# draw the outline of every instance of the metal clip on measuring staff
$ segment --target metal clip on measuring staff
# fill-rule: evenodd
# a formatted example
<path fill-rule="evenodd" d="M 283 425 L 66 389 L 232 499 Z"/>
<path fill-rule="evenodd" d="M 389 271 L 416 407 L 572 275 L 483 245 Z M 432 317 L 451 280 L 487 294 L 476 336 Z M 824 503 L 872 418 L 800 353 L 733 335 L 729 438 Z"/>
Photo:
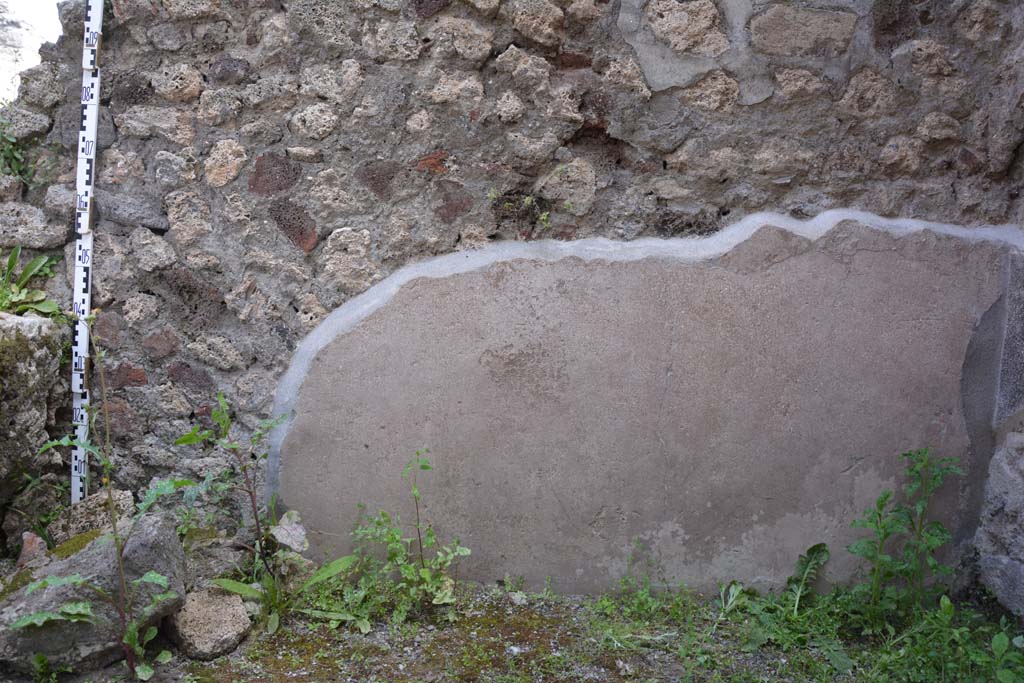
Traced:
<path fill-rule="evenodd" d="M 93 251 L 93 204 L 99 110 L 100 82 L 99 54 L 101 41 L 104 0 L 86 0 L 82 65 L 81 116 L 78 140 L 75 219 L 76 246 L 75 251 L 72 310 L 75 317 L 72 345 L 72 377 L 74 440 L 80 444 L 88 442 L 90 425 L 89 336 L 89 317 L 91 313 L 91 270 Z M 88 494 L 88 454 L 82 445 L 75 445 L 71 452 L 71 503 L 80 502 Z"/>

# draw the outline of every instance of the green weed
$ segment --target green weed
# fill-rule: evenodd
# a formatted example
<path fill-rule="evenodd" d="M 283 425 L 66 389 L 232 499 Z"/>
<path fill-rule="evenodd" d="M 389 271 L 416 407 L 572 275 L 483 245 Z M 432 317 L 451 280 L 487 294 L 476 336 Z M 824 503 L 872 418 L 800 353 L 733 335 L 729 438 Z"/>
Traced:
<path fill-rule="evenodd" d="M 20 274 L 16 273 L 21 250 L 20 246 L 13 248 L 7 259 L 0 281 L 0 312 L 8 311 L 17 314 L 29 311 L 51 316 L 60 314 L 59 304 L 49 299 L 44 291 L 27 287 L 29 282 L 36 277 L 54 275 L 51 266 L 58 260 L 47 256 L 37 256 L 22 268 Z"/>
<path fill-rule="evenodd" d="M 450 608 L 456 601 L 457 576 L 456 569 L 458 559 L 470 555 L 470 550 L 454 539 L 451 544 L 441 545 L 432 526 L 421 519 L 418 474 L 433 469 L 425 451 L 419 451 L 403 470 L 402 477 L 407 481 L 416 512 L 414 528 L 415 538 L 407 537 L 398 516 L 382 510 L 375 515 L 364 515 L 363 520 L 353 533 L 356 560 L 350 573 L 338 575 L 323 585 L 316 595 L 311 596 L 309 607 L 304 611 L 307 615 L 328 620 L 333 625 L 351 623 L 363 632 L 369 632 L 371 620 L 386 618 L 394 625 L 402 624 L 411 615 L 422 615 L 431 610 L 444 607 L 450 619 L 455 617 Z"/>

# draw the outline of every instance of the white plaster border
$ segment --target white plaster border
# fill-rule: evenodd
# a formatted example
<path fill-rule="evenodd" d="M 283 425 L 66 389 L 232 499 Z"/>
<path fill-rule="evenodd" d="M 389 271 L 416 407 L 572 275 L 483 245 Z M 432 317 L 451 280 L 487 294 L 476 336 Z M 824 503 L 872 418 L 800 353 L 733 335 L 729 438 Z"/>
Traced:
<path fill-rule="evenodd" d="M 841 222 L 850 220 L 898 236 L 928 231 L 973 242 L 998 242 L 1024 252 L 1024 228 L 1012 224 L 969 227 L 911 219 L 891 219 L 861 210 L 837 209 L 825 211 L 805 221 L 768 211 L 751 214 L 708 237 L 660 238 L 642 238 L 628 241 L 594 238 L 571 241 L 541 240 L 530 242 L 498 242 L 480 249 L 454 252 L 403 266 L 386 278 L 334 310 L 298 344 L 288 368 L 278 383 L 273 406 L 273 417 L 288 416 L 271 432 L 267 479 L 267 496 L 277 491 L 281 447 L 290 426 L 299 391 L 314 357 L 335 338 L 350 331 L 363 320 L 388 303 L 405 284 L 417 278 L 439 278 L 475 271 L 495 263 L 521 259 L 537 259 L 554 262 L 571 256 L 590 261 L 624 262 L 654 257 L 693 263 L 714 259 L 727 253 L 765 226 L 777 227 L 811 240 L 817 240 Z"/>

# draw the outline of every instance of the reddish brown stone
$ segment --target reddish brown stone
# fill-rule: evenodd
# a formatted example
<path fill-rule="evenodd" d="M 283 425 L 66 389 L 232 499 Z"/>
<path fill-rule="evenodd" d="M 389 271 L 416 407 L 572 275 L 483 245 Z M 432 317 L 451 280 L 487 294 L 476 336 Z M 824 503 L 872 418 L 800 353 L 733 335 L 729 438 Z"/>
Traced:
<path fill-rule="evenodd" d="M 316 246 L 318 241 L 315 221 L 303 207 L 287 199 L 275 200 L 270 207 L 268 213 L 275 222 L 277 226 L 294 244 L 307 253 L 311 252 Z"/>
<path fill-rule="evenodd" d="M 128 386 L 145 386 L 148 382 L 148 378 L 144 369 L 131 363 L 126 362 L 120 364 L 107 373 L 106 380 L 108 390 L 116 390 Z"/>
<path fill-rule="evenodd" d="M 434 208 L 434 213 L 440 220 L 446 224 L 451 224 L 460 216 L 469 212 L 473 205 L 473 198 L 460 185 L 453 183 L 449 183 L 450 187 L 444 191 L 442 204 Z"/>
<path fill-rule="evenodd" d="M 389 193 L 391 183 L 400 169 L 399 163 L 392 161 L 372 161 L 362 165 L 355 173 L 357 179 L 380 199 L 386 198 Z"/>
<path fill-rule="evenodd" d="M 108 397 L 105 403 L 101 404 L 101 414 L 109 417 L 112 437 L 116 439 L 130 438 L 139 434 L 143 431 L 137 415 L 127 400 L 114 397 Z"/>
<path fill-rule="evenodd" d="M 444 162 L 449 156 L 447 152 L 442 150 L 437 150 L 419 159 L 415 167 L 416 171 L 430 172 L 437 175 L 445 174 L 448 170 Z"/>
<path fill-rule="evenodd" d="M 214 381 L 205 370 L 193 366 L 184 362 L 179 361 L 174 363 L 168 367 L 168 377 L 173 381 L 193 390 L 208 390 L 214 388 Z"/>
<path fill-rule="evenodd" d="M 92 326 L 92 336 L 94 341 L 99 345 L 108 349 L 116 349 L 120 347 L 121 339 L 121 333 L 124 327 L 124 320 L 118 313 L 111 311 L 100 311 L 96 316 Z"/>
<path fill-rule="evenodd" d="M 588 55 L 580 53 L 566 52 L 562 52 L 557 55 L 557 67 L 565 69 L 579 69 L 591 67 L 591 60 Z"/>
<path fill-rule="evenodd" d="M 190 324 L 204 328 L 215 325 L 217 320 L 227 309 L 223 293 L 212 283 L 208 275 L 193 270 L 183 265 L 179 265 L 160 272 L 158 280 L 161 285 L 169 286 L 178 299 L 170 302 L 170 313 L 187 318 Z"/>
<path fill-rule="evenodd" d="M 154 360 L 158 360 L 166 357 L 176 352 L 179 347 L 179 339 L 171 327 L 164 327 L 164 328 L 145 337 L 141 343 L 142 347 L 150 358 Z"/>
<path fill-rule="evenodd" d="M 30 531 L 25 531 L 22 535 L 22 547 L 16 564 L 17 568 L 21 568 L 25 567 L 31 563 L 44 560 L 47 554 L 47 546 L 45 541 L 38 535 Z"/>
<path fill-rule="evenodd" d="M 250 191 L 263 196 L 269 196 L 290 188 L 296 184 L 301 174 L 301 167 L 284 156 L 272 153 L 266 153 L 256 158 L 253 172 L 250 176 L 248 186 Z"/>

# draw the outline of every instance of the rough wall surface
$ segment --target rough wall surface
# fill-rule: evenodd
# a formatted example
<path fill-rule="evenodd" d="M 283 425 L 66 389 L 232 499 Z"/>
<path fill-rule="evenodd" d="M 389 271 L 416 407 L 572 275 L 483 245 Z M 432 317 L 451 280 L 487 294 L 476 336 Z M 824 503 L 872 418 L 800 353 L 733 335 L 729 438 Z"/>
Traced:
<path fill-rule="evenodd" d="M 400 469 L 417 446 L 434 449 L 435 470 L 420 487 L 441 536 L 457 534 L 475 551 L 464 571 L 480 581 L 520 574 L 538 585 L 551 575 L 563 590 L 603 590 L 624 572 L 635 538 L 641 541 L 674 579 L 703 591 L 730 577 L 761 587 L 783 585 L 797 555 L 819 540 L 841 549 L 859 535 L 849 524 L 883 489 L 897 486 L 902 468 L 898 453 L 931 444 L 939 455 L 965 457 L 966 480 L 947 489 L 934 509 L 958 536 L 972 534 L 979 510 L 974 505 L 988 469 L 988 453 L 973 456 L 961 392 L 974 381 L 960 372 L 980 319 L 1001 300 L 1008 257 L 999 246 L 921 232 L 901 237 L 845 222 L 815 241 L 769 226 L 710 263 L 681 259 L 686 243 L 662 242 L 664 252 L 622 262 L 609 252 L 567 251 L 560 257 L 528 252 L 509 255 L 467 272 L 440 269 L 404 283 L 388 301 L 364 318 L 358 300 L 333 315 L 291 408 L 295 414 L 280 447 L 280 493 L 285 504 L 298 507 L 320 552 L 344 552 L 344 536 L 359 518 L 357 504 L 412 513 Z M 831 580 L 848 581 L 856 567 L 848 553 L 836 553 L 828 571 Z"/>
<path fill-rule="evenodd" d="M 1020 538 L 1024 527 L 1024 434 L 1012 433 L 991 460 L 976 543 L 979 556 L 978 565 L 981 580 L 1004 605 L 1019 617 L 1024 617 L 1024 547 Z"/>
<path fill-rule="evenodd" d="M 24 474 L 38 471 L 41 462 L 49 458 L 37 455 L 38 450 L 48 438 L 47 427 L 53 427 L 56 412 L 66 396 L 66 383 L 60 373 L 62 343 L 67 337 L 59 326 L 45 318 L 33 316 L 16 316 L 0 312 L 0 510 L 6 508 L 25 481 Z M 20 541 L 19 517 L 12 528 L 8 525 L 0 526 L 0 542 L 12 531 L 11 543 Z"/>
<path fill-rule="evenodd" d="M 222 388 L 247 427 L 268 413 L 276 384 L 297 343 L 333 309 L 409 261 L 495 241 L 709 234 L 750 212 L 771 208 L 801 218 L 838 206 L 970 225 L 1021 221 L 1022 45 L 1024 6 L 1008 0 L 896 0 L 790 3 L 732 0 L 594 2 L 579 0 L 115 0 L 105 26 L 95 279 L 96 335 L 107 354 L 119 485 L 137 489 L 157 474 L 204 475 L 216 463 L 169 445 L 196 420 L 208 416 L 214 392 Z M 18 100 L 2 112 L 18 139 L 37 147 L 42 185 L 30 189 L 2 178 L 0 248 L 16 243 L 52 251 L 68 243 L 73 195 L 82 5 L 71 0 L 60 6 L 66 37 L 43 49 L 43 63 L 25 74 Z M 68 301 L 68 285 L 55 282 L 54 295 Z"/>

